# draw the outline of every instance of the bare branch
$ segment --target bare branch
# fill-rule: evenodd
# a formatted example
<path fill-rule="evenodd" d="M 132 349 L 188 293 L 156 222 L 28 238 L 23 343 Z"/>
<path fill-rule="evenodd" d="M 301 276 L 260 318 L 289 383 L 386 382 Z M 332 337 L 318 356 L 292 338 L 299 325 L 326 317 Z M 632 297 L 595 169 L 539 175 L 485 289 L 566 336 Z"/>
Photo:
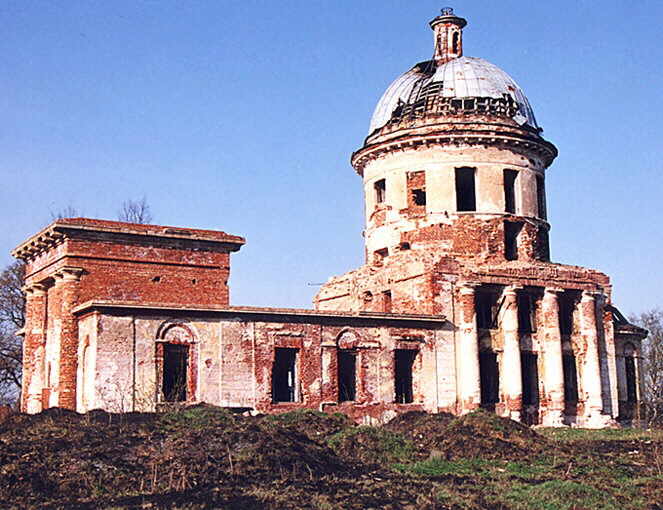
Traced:
<path fill-rule="evenodd" d="M 118 220 L 126 222 L 142 224 L 149 224 L 152 220 L 152 216 L 150 207 L 145 196 L 144 196 L 139 200 L 126 200 L 122 203 L 122 207 L 118 214 Z"/>
<path fill-rule="evenodd" d="M 81 213 L 75 208 L 70 204 L 55 211 L 50 211 L 51 221 L 64 218 L 68 218 L 77 217 L 81 216 Z"/>

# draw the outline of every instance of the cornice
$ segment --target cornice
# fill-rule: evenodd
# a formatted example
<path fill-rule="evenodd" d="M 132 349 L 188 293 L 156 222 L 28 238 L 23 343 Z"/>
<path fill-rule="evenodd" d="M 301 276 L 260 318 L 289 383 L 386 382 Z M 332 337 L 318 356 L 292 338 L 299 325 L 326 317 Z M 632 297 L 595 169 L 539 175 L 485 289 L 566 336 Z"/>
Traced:
<path fill-rule="evenodd" d="M 542 158 L 546 167 L 550 165 L 558 153 L 556 147 L 539 136 L 527 130 L 509 125 L 480 122 L 454 122 L 448 121 L 433 125 L 426 125 L 406 127 L 375 136 L 368 137 L 366 145 L 351 155 L 351 163 L 359 175 L 363 175 L 363 170 L 368 163 L 377 159 L 386 154 L 399 151 L 426 148 L 431 146 L 468 145 L 478 145 L 498 147 L 507 147 L 511 149 L 527 151 Z"/>

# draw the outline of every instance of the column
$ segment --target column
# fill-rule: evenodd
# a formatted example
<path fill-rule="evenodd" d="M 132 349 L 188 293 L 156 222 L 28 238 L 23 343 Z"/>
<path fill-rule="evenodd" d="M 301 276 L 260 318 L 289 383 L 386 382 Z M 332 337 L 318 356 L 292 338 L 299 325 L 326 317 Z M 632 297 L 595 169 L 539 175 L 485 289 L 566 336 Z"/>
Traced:
<path fill-rule="evenodd" d="M 42 397 L 44 362 L 44 346 L 45 336 L 44 332 L 46 313 L 46 288 L 40 284 L 33 284 L 23 288 L 26 294 L 25 317 L 23 349 L 23 365 L 21 407 L 22 412 L 33 414 L 43 410 Z"/>
<path fill-rule="evenodd" d="M 82 270 L 78 268 L 63 268 L 56 273 L 56 285 L 60 287 L 61 295 L 61 328 L 59 374 L 59 394 L 58 405 L 63 408 L 76 410 L 76 383 L 78 359 L 78 329 L 77 320 L 71 311 L 78 303 L 78 292 L 79 282 Z"/>
<path fill-rule="evenodd" d="M 580 303 L 580 319 L 581 333 L 586 351 L 582 368 L 582 381 L 585 404 L 584 415 L 584 427 L 600 427 L 605 426 L 605 418 L 602 414 L 603 406 L 601 391 L 602 390 L 596 315 L 596 294 L 589 291 L 583 291 Z"/>
<path fill-rule="evenodd" d="M 543 337 L 542 345 L 544 364 L 544 381 L 545 395 L 543 401 L 547 404 L 542 423 L 546 426 L 563 426 L 564 400 L 564 381 L 562 355 L 561 336 L 559 323 L 558 293 L 564 289 L 552 288 L 546 288 L 544 294 L 542 302 L 542 310 L 543 322 L 542 327 Z"/>
<path fill-rule="evenodd" d="M 521 287 L 509 286 L 504 289 L 503 296 L 504 300 L 502 305 L 503 313 L 502 319 L 503 345 L 502 365 L 500 371 L 502 382 L 501 393 L 502 399 L 506 406 L 505 416 L 517 421 L 521 420 L 522 398 L 522 381 L 520 347 L 518 323 L 517 290 Z"/>
<path fill-rule="evenodd" d="M 481 402 L 480 381 L 479 351 L 475 302 L 475 288 L 479 285 L 466 283 L 461 285 L 458 300 L 459 316 L 458 331 L 459 335 L 457 359 L 459 369 L 457 374 L 459 402 L 459 410 L 462 415 L 478 408 Z"/>

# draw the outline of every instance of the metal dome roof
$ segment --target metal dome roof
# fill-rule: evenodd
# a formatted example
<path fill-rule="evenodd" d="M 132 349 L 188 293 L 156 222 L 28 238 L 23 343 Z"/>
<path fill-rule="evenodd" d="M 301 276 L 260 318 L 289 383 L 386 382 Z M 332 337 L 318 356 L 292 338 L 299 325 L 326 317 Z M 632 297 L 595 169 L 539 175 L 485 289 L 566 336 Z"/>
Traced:
<path fill-rule="evenodd" d="M 435 63 L 431 61 L 420 63 L 394 81 L 380 99 L 371 120 L 369 134 L 385 125 L 399 105 L 411 103 L 418 99 L 419 92 L 429 84 L 440 83 L 439 90 L 435 92 L 439 97 L 452 98 L 501 98 L 506 94 L 512 97 L 519 109 L 513 119 L 521 125 L 527 125 L 535 129 L 539 128 L 528 100 L 522 90 L 508 74 L 496 66 L 481 58 L 463 56 L 459 58 L 455 58 L 435 68 Z"/>

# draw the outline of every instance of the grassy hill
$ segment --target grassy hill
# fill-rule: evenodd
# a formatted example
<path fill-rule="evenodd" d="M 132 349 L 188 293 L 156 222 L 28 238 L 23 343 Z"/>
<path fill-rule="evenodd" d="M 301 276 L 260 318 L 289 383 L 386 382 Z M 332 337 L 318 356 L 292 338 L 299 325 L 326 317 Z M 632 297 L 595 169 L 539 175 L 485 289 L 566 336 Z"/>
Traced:
<path fill-rule="evenodd" d="M 343 416 L 303 410 L 275 416 L 247 417 L 202 404 L 171 413 L 114 415 L 99 410 L 83 415 L 54 408 L 35 416 L 13 415 L 0 425 L 0 508 L 162 508 L 195 509 L 205 508 L 252 509 L 433 509 L 596 510 L 663 509 L 663 432 L 633 430 L 530 429 L 520 424 L 482 411 L 459 418 L 415 412 L 404 414 L 383 427 L 356 427 Z"/>

